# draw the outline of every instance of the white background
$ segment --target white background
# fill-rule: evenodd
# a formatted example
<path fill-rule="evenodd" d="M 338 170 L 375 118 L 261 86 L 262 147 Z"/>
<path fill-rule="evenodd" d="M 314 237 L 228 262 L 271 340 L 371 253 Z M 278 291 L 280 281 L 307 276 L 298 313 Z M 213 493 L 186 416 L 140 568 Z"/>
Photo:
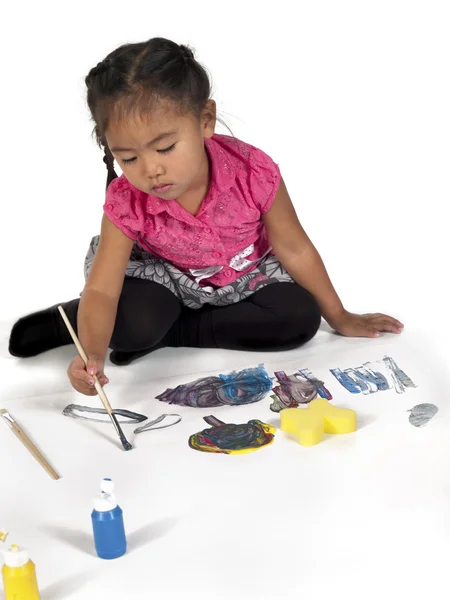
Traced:
<path fill-rule="evenodd" d="M 237 137 L 263 149 L 278 162 L 301 221 L 317 247 L 348 310 L 383 311 L 399 317 L 407 327 L 401 342 L 388 336 L 376 343 L 415 344 L 425 356 L 448 362 L 449 257 L 448 226 L 450 135 L 450 9 L 444 1 L 236 2 L 110 2 L 9 2 L 1 17 L 2 199 L 1 203 L 0 402 L 22 419 L 65 476 L 58 484 L 48 481 L 2 427 L 2 458 L 8 465 L 0 497 L 0 527 L 9 527 L 33 550 L 46 591 L 42 598 L 96 598 L 108 585 L 108 567 L 88 555 L 90 497 L 108 468 L 120 482 L 120 498 L 129 508 L 128 515 L 142 547 L 123 562 L 123 580 L 130 573 L 130 589 L 166 598 L 204 596 L 215 584 L 224 588 L 212 597 L 298 597 L 302 590 L 315 597 L 347 588 L 349 599 L 394 589 L 414 595 L 441 585 L 439 556 L 449 556 L 450 473 L 444 407 L 436 438 L 430 424 L 425 437 L 402 440 L 388 402 L 373 409 L 372 418 L 385 424 L 371 433 L 370 443 L 325 446 L 300 468 L 286 444 L 262 451 L 245 463 L 235 457 L 207 458 L 187 451 L 186 436 L 203 427 L 199 417 L 164 437 L 145 439 L 157 456 L 136 453 L 132 463 L 99 436 L 80 438 L 81 454 L 77 457 L 77 424 L 71 422 L 69 445 L 58 409 L 79 399 L 68 388 L 64 371 L 73 351 L 69 347 L 26 362 L 16 361 L 7 356 L 7 338 L 12 321 L 23 314 L 77 296 L 83 287 L 83 260 L 91 237 L 99 232 L 106 174 L 101 153 L 90 136 L 92 128 L 84 99 L 84 78 L 89 69 L 120 43 L 140 41 L 159 35 L 191 45 L 212 75 L 219 111 Z M 160 377 L 175 359 L 181 383 L 197 373 L 243 367 L 261 361 L 259 355 L 166 349 L 151 359 L 122 370 L 109 366 L 111 401 L 122 408 Z M 372 347 L 322 332 L 311 347 L 333 361 L 343 351 Z M 308 347 L 288 357 L 308 367 Z M 240 484 L 259 509 L 252 511 L 239 494 Z M 264 417 L 264 412 L 244 410 L 242 419 Z M 255 485 L 272 490 L 266 497 L 250 485 L 253 476 Z M 156 415 L 164 410 L 152 399 L 149 411 Z M 45 499 L 38 497 L 35 487 L 45 482 Z M 63 570 L 54 562 L 63 556 L 67 563 Z M 444 402 L 444 387 L 432 387 Z M 340 582 L 335 590 L 326 572 Z M 67 528 L 72 528 L 72 544 L 67 543 Z M 331 488 L 323 481 L 334 472 Z M 86 586 L 86 576 L 98 582 Z M 231 488 L 222 486 L 228 476 Z"/>
<path fill-rule="evenodd" d="M 91 236 L 99 232 L 106 172 L 101 153 L 89 136 L 92 128 L 84 100 L 84 75 L 115 46 L 160 35 L 194 45 L 198 58 L 212 72 L 215 100 L 236 136 L 262 148 L 278 162 L 300 218 L 324 259 L 337 289 L 349 309 L 391 311 L 411 325 L 420 316 L 426 318 L 430 328 L 439 328 L 444 296 L 448 291 L 447 205 L 450 195 L 449 161 L 450 149 L 449 11 L 447 2 L 387 1 L 297 2 L 295 8 L 288 2 L 74 2 L 8 3 L 0 38 L 2 53 L 2 231 L 0 251 L 3 283 L 0 310 L 3 319 L 76 296 L 83 286 L 83 261 Z"/>

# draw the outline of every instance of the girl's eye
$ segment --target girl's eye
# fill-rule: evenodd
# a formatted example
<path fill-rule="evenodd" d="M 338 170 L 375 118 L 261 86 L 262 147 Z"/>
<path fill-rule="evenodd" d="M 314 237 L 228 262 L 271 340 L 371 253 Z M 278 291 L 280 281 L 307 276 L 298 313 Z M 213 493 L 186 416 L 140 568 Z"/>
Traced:
<path fill-rule="evenodd" d="M 158 153 L 163 154 L 167 154 L 174 150 L 176 143 L 174 143 L 169 147 L 164 149 L 158 150 L 157 151 Z M 137 159 L 138 158 L 134 157 L 130 159 L 122 159 L 122 162 L 125 164 L 130 164 L 136 161 Z"/>
<path fill-rule="evenodd" d="M 165 149 L 157 150 L 157 152 L 162 154 L 166 154 L 170 152 L 174 149 L 176 144 L 174 143 L 169 147 Z"/>

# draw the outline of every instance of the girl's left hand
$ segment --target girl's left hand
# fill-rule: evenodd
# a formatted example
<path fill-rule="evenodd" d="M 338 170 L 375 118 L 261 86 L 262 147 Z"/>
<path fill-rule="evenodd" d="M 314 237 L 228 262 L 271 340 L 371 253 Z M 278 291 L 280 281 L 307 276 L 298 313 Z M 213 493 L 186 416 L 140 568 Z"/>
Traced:
<path fill-rule="evenodd" d="M 380 333 L 384 331 L 400 334 L 404 326 L 402 323 L 392 317 L 380 313 L 366 314 L 359 315 L 345 311 L 330 324 L 337 332 L 345 336 L 354 337 L 368 337 L 372 338 L 379 337 Z"/>

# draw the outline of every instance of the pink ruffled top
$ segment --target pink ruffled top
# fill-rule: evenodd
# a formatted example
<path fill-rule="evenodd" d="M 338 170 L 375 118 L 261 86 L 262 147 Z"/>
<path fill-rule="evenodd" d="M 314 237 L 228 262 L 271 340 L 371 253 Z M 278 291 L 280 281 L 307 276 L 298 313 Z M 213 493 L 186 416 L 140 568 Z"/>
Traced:
<path fill-rule="evenodd" d="M 199 276 L 203 285 L 225 286 L 252 269 L 261 258 L 271 252 L 261 215 L 270 209 L 280 183 L 280 172 L 278 166 L 263 151 L 229 136 L 216 134 L 204 142 L 210 161 L 210 187 L 197 215 L 193 216 L 174 200 L 164 200 L 156 196 L 145 193 L 136 188 L 122 175 L 111 183 L 107 191 L 104 211 L 111 221 L 146 251 L 171 263 L 184 272 Z"/>

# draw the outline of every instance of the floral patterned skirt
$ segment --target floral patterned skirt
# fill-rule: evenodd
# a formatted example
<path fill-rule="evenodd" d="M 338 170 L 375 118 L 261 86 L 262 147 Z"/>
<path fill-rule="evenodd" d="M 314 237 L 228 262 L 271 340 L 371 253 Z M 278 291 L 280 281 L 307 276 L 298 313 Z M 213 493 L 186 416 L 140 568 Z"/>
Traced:
<path fill-rule="evenodd" d="M 126 276 L 148 280 L 161 284 L 170 290 L 187 308 L 198 309 L 207 304 L 222 306 L 236 303 L 248 297 L 266 285 L 279 282 L 294 283 L 293 280 L 274 255 L 265 256 L 251 272 L 246 273 L 228 285 L 219 288 L 207 287 L 202 286 L 189 275 L 183 272 L 164 259 L 158 258 L 145 251 L 135 241 L 126 270 Z M 89 249 L 85 259 L 84 273 L 87 280 L 99 242 L 99 236 L 94 236 L 91 241 Z"/>

